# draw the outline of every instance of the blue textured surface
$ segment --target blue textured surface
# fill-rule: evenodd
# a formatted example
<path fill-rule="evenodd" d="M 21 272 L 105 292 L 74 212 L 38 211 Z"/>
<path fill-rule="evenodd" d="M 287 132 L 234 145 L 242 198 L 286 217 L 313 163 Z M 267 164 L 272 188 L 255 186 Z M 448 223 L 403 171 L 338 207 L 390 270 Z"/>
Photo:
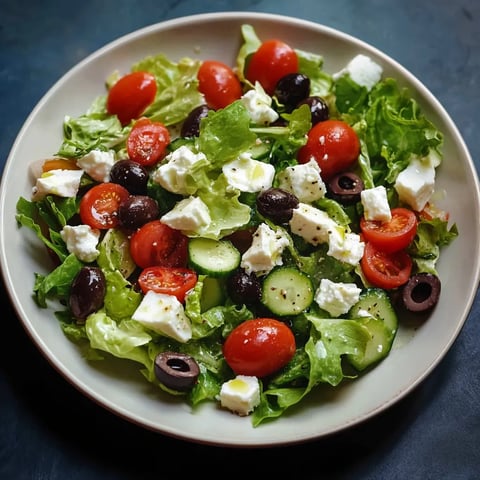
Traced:
<path fill-rule="evenodd" d="M 267 474 L 271 477 L 357 479 L 480 479 L 480 301 L 478 297 L 463 329 L 450 351 L 429 377 L 413 392 L 386 412 L 363 424 L 337 435 L 302 445 L 271 449 L 251 450 L 222 449 L 186 443 L 143 430 L 111 414 L 84 397 L 53 370 L 25 334 L 2 290 L 2 315 L 0 337 L 0 479 L 92 480 L 161 478 L 176 472 L 183 478 L 196 475 L 228 478 L 235 475 Z M 477 131 L 480 107 L 480 2 L 476 0 L 335 0 L 204 1 L 166 1 L 88 0 L 73 2 L 52 0 L 36 1 L 0 0 L 0 160 L 2 169 L 16 135 L 30 112 L 46 91 L 70 68 L 95 50 L 120 36 L 150 24 L 185 15 L 217 11 L 238 10 L 284 14 L 318 22 L 351 34 L 383 50 L 412 72 L 435 94 L 457 124 L 476 163 L 480 167 L 480 143 Z"/>

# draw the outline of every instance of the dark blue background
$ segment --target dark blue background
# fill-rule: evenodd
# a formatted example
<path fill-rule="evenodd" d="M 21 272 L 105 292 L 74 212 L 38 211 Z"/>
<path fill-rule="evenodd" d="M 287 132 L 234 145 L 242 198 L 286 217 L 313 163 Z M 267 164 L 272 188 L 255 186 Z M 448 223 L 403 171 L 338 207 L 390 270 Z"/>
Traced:
<path fill-rule="evenodd" d="M 199 475 L 215 477 L 277 475 L 281 478 L 384 479 L 480 479 L 480 305 L 478 296 L 470 315 L 454 345 L 432 374 L 413 392 L 381 415 L 345 432 L 302 445 L 260 450 L 223 449 L 187 443 L 144 430 L 117 417 L 88 400 L 54 371 L 27 337 L 1 288 L 2 314 L 0 334 L 0 479 L 91 480 L 161 478 L 175 473 L 182 478 Z M 478 124 L 480 105 L 480 2 L 476 0 L 361 0 L 169 1 L 85 0 L 76 2 L 51 0 L 38 1 L 0 0 L 0 158 L 2 170 L 17 133 L 30 112 L 43 95 L 66 71 L 95 50 L 122 35 L 151 24 L 185 15 L 215 11 L 242 10 L 290 15 L 324 24 L 355 36 L 381 49 L 409 69 L 435 94 L 457 124 L 478 167 L 480 159 Z"/>

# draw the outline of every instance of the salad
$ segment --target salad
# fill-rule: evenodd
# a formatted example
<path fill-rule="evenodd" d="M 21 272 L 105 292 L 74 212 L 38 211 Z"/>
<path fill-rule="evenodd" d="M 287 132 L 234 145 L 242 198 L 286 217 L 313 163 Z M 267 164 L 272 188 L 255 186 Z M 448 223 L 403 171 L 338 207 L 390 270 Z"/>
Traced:
<path fill-rule="evenodd" d="M 62 143 L 52 157 L 41 161 L 30 198 L 18 199 L 16 219 L 20 225 L 34 230 L 54 262 L 48 274 L 35 273 L 34 298 L 40 308 L 56 307 L 55 315 L 67 338 L 76 343 L 87 361 L 99 361 L 111 356 L 136 362 L 144 378 L 168 394 L 182 396 L 192 407 L 209 400 L 236 414 L 250 417 L 254 427 L 280 416 L 320 385 L 336 386 L 354 380 L 389 356 L 403 312 L 427 315 L 437 304 L 442 284 L 435 268 L 442 248 L 459 234 L 446 213 L 435 206 L 435 173 L 442 160 L 442 134 L 422 112 L 416 100 L 367 55 L 356 55 L 340 72 L 325 72 L 321 54 L 296 49 L 279 39 L 260 39 L 251 24 L 241 26 L 242 43 L 234 67 L 215 60 L 183 58 L 176 62 L 160 53 L 140 60 L 126 73 L 114 72 L 106 80 L 106 92 L 93 100 L 89 110 L 79 117 L 64 117 Z"/>

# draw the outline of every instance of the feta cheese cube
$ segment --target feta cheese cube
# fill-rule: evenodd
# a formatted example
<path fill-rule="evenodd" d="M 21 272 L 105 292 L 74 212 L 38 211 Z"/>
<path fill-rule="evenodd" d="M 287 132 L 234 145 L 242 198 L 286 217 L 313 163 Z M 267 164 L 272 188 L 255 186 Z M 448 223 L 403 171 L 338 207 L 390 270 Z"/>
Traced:
<path fill-rule="evenodd" d="M 362 290 L 353 283 L 336 283 L 328 279 L 322 279 L 319 287 L 315 293 L 314 299 L 321 308 L 326 311 L 334 318 L 339 317 L 339 316 L 348 312 L 352 306 L 358 302 L 361 291 Z"/>
<path fill-rule="evenodd" d="M 35 185 L 32 190 L 32 199 L 36 201 L 40 200 L 47 195 L 52 194 L 64 197 L 75 197 L 78 192 L 83 170 L 72 170 L 56 169 L 45 172 L 37 180 Z"/>
<path fill-rule="evenodd" d="M 320 175 L 320 169 L 317 162 L 313 159 L 306 163 L 288 167 L 278 175 L 279 187 L 292 193 L 297 197 L 300 202 L 310 203 L 325 196 L 326 191 L 326 187 Z"/>
<path fill-rule="evenodd" d="M 172 228 L 183 231 L 199 231 L 202 227 L 210 224 L 211 220 L 209 210 L 206 204 L 202 201 L 200 197 L 195 197 L 191 196 L 180 201 L 168 212 L 161 217 L 160 221 Z"/>
<path fill-rule="evenodd" d="M 248 273 L 255 272 L 262 274 L 268 273 L 277 265 L 283 265 L 282 254 L 285 247 L 289 244 L 289 240 L 284 236 L 274 231 L 267 224 L 261 223 L 253 235 L 252 243 L 250 247 L 243 253 L 240 266 Z"/>
<path fill-rule="evenodd" d="M 391 210 L 388 201 L 386 188 L 383 185 L 372 188 L 363 190 L 361 193 L 361 200 L 364 210 L 364 216 L 366 220 L 387 222 L 391 220 Z"/>
<path fill-rule="evenodd" d="M 329 242 L 329 248 L 327 252 L 327 255 L 331 256 L 342 262 L 347 263 L 354 266 L 358 264 L 363 256 L 365 244 L 361 240 L 359 234 L 347 232 L 344 227 L 338 225 L 330 231 L 328 242 Z"/>
<path fill-rule="evenodd" d="M 363 54 L 358 54 L 348 63 L 346 67 L 333 75 L 334 80 L 336 80 L 342 76 L 348 74 L 352 80 L 359 85 L 365 87 L 370 91 L 375 84 L 379 82 L 383 73 L 382 67 L 371 59 L 371 58 Z"/>
<path fill-rule="evenodd" d="M 276 121 L 279 117 L 278 113 L 273 109 L 271 107 L 272 99 L 263 89 L 259 82 L 255 82 L 255 88 L 248 91 L 241 97 L 241 101 L 248 111 L 252 122 L 259 125 L 262 124 L 268 124 Z"/>
<path fill-rule="evenodd" d="M 112 167 L 115 162 L 115 159 L 113 151 L 108 151 L 92 150 L 84 156 L 77 160 L 77 165 L 82 169 L 94 180 L 100 182 L 108 182 L 110 177 L 110 172 Z"/>
<path fill-rule="evenodd" d="M 293 233 L 302 237 L 309 243 L 315 245 L 328 242 L 330 232 L 337 226 L 336 222 L 331 219 L 327 213 L 308 204 L 300 202 L 297 208 L 293 210 L 293 214 L 291 219 L 289 222 L 290 228 Z"/>
<path fill-rule="evenodd" d="M 417 211 L 421 211 L 430 199 L 434 191 L 435 179 L 435 171 L 434 162 L 436 159 L 431 160 L 429 156 L 423 159 L 417 157 L 413 157 L 410 163 L 397 177 L 394 187 L 398 194 L 400 201 L 406 203 L 413 209 Z"/>
<path fill-rule="evenodd" d="M 222 167 L 222 171 L 226 178 L 230 186 L 243 192 L 256 192 L 268 189 L 272 186 L 275 173 L 275 167 L 271 164 L 252 159 L 250 153 L 241 153 L 238 158 L 226 164 Z"/>
<path fill-rule="evenodd" d="M 260 385 L 257 377 L 242 375 L 235 376 L 235 378 L 223 383 L 220 391 L 219 398 L 222 406 L 241 416 L 246 416 L 253 411 L 260 402 Z"/>
<path fill-rule="evenodd" d="M 181 343 L 185 343 L 191 339 L 192 335 L 192 330 L 190 321 L 184 311 L 183 305 L 175 296 L 159 293 L 149 290 L 143 298 L 140 304 L 132 315 L 132 319 L 137 321 L 146 327 L 160 334 L 173 338 Z"/>
<path fill-rule="evenodd" d="M 100 236 L 100 231 L 97 229 L 93 229 L 88 225 L 81 224 L 75 226 L 65 225 L 60 232 L 61 237 L 66 244 L 68 251 L 76 256 L 80 260 L 87 263 L 94 261 L 98 256 L 100 252 L 96 249 Z"/>

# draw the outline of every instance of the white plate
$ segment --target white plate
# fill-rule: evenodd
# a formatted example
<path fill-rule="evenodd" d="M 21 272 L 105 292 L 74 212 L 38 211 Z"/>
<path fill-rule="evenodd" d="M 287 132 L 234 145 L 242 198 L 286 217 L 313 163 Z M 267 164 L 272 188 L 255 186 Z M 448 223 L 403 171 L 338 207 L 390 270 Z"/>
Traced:
<path fill-rule="evenodd" d="M 426 377 L 444 356 L 458 335 L 470 310 L 478 284 L 480 255 L 479 206 L 479 183 L 472 160 L 457 129 L 444 109 L 419 80 L 393 60 L 376 49 L 354 38 L 321 25 L 276 15 L 234 12 L 191 16 L 165 22 L 148 27 L 118 39 L 91 55 L 71 70 L 53 86 L 32 112 L 16 139 L 5 167 L 1 188 L 1 228 L 0 232 L 1 260 L 5 282 L 18 316 L 34 343 L 57 370 L 84 394 L 110 411 L 140 426 L 168 435 L 200 443 L 231 446 L 269 446 L 307 441 L 347 428 L 377 414 L 401 399 Z M 325 57 L 325 70 L 334 73 L 356 54 L 365 53 L 383 66 L 385 74 L 393 76 L 410 89 L 428 115 L 445 135 L 444 161 L 438 172 L 438 190 L 447 192 L 440 205 L 449 211 L 460 232 L 459 237 L 443 251 L 438 267 L 442 282 L 442 297 L 432 317 L 417 330 L 401 329 L 390 356 L 372 371 L 360 379 L 335 390 L 321 390 L 278 420 L 253 428 L 250 421 L 218 408 L 212 401 L 193 411 L 180 400 L 165 395 L 142 379 L 134 365 L 125 365 L 125 361 L 90 364 L 82 358 L 77 348 L 64 337 L 51 309 L 38 309 L 32 300 L 33 272 L 47 272 L 49 267 L 44 248 L 30 230 L 17 228 L 15 220 L 15 204 L 21 194 L 29 199 L 32 185 L 28 173 L 29 163 L 53 154 L 61 143 L 63 115 L 77 116 L 84 113 L 96 96 L 102 93 L 105 79 L 113 71 L 127 72 L 132 64 L 147 55 L 163 52 L 174 60 L 187 56 L 202 59 L 217 59 L 233 66 L 240 42 L 240 26 L 244 23 L 252 23 L 260 38 L 279 37 L 296 48 L 319 53 Z"/>

